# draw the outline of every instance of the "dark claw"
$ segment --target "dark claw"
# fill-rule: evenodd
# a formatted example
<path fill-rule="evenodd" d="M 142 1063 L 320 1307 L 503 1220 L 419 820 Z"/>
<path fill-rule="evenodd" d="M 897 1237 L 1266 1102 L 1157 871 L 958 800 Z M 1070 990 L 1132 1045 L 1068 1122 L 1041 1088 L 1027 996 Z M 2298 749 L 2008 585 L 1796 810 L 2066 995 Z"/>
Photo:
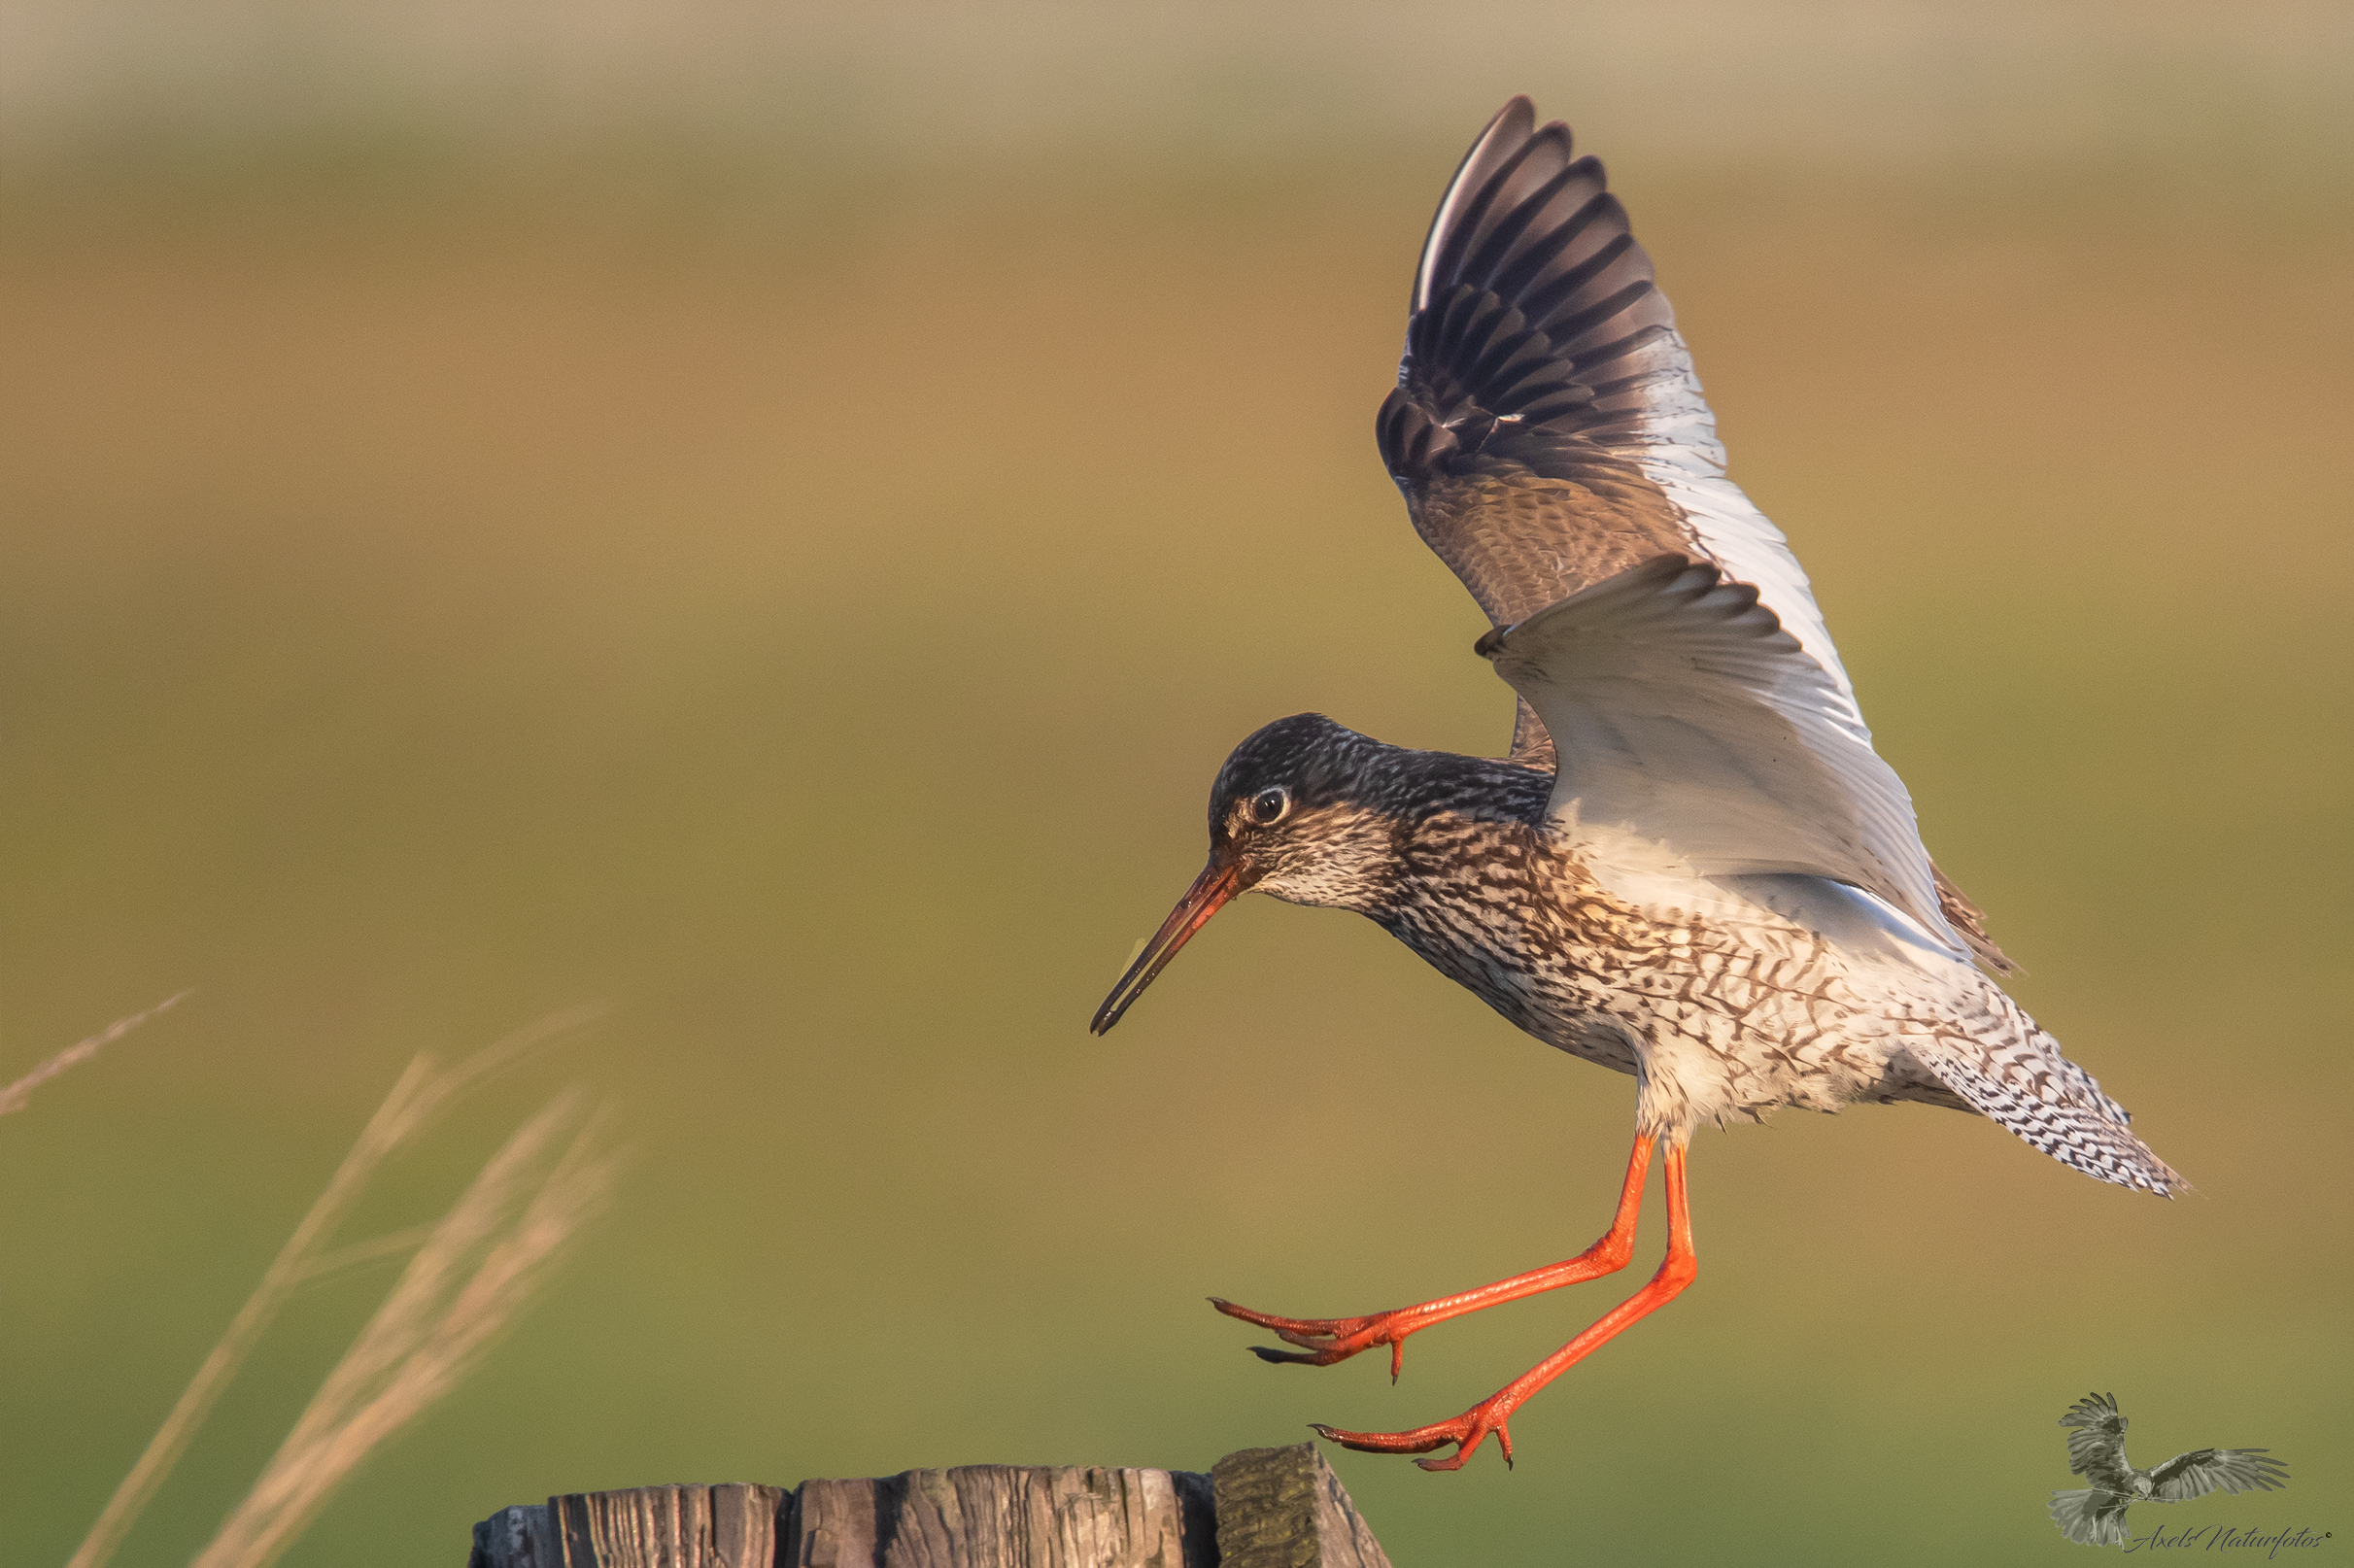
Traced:
<path fill-rule="evenodd" d="M 1313 1363 L 1314 1358 L 1312 1354 L 1292 1351 L 1285 1351 L 1266 1346 L 1252 1346 L 1246 1347 L 1250 1352 L 1266 1362 L 1273 1364 L 1288 1364 Z"/>

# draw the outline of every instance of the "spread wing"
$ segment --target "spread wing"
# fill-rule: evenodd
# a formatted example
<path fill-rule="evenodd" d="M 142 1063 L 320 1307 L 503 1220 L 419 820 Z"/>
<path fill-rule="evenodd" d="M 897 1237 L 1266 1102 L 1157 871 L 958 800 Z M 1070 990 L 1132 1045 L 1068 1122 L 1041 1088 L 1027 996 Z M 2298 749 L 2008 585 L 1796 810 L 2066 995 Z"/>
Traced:
<path fill-rule="evenodd" d="M 1780 532 L 1724 475 L 1724 454 L 1672 310 L 1597 159 L 1574 155 L 1570 131 L 1558 121 L 1539 126 L 1530 101 L 1516 96 L 1474 144 L 1442 199 L 1417 268 L 1399 383 L 1381 407 L 1376 431 L 1383 462 L 1404 494 L 1416 531 L 1461 579 L 1495 626 L 1507 626 L 1646 562 L 1670 555 L 1718 567 L 1726 579 L 1752 589 L 1812 670 L 1809 727 L 1839 732 L 1851 748 L 1870 756 L 1870 735 L 1804 574 Z M 1927 877 L 1930 929 L 1943 940 L 1956 933 L 1992 969 L 2010 969 L 1968 901 L 1927 865 L 1901 786 L 1880 766 L 1914 840 L 1899 879 L 1909 887 Z M 1555 766 L 1554 737 L 1523 700 L 1512 754 L 1536 766 Z"/>
<path fill-rule="evenodd" d="M 1962 948 L 1942 918 L 1935 884 L 1901 781 L 1859 733 L 1836 673 L 1814 659 L 1749 584 L 1729 581 L 1718 565 L 1663 554 L 1483 637 L 1479 647 L 1534 710 L 1561 749 L 1551 811 L 1585 826 L 1621 828 L 1660 843 L 1700 876 L 1802 873 L 1857 886 L 1896 907 L 1962 958 Z"/>
<path fill-rule="evenodd" d="M 1459 576 L 1495 624 L 1508 624 L 1641 562 L 1670 551 L 1716 563 L 1753 587 L 1826 670 L 1859 735 L 1864 730 L 1808 585 L 1781 533 L 1723 476 L 1723 454 L 1671 308 L 1596 158 L 1573 157 L 1571 132 L 1559 121 L 1537 127 L 1532 104 L 1515 97 L 1474 144 L 1441 202 L 1418 267 L 1398 387 L 1382 404 L 1376 427 L 1384 463 L 1405 494 L 1417 531 Z"/>
<path fill-rule="evenodd" d="M 2070 1407 L 2058 1423 L 2072 1428 L 2067 1437 L 2071 1474 L 2087 1474 L 2097 1466 L 2104 1472 L 2122 1473 L 2127 1467 L 2124 1450 L 2124 1437 L 2128 1424 L 2111 1394 L 2091 1393 Z"/>
<path fill-rule="evenodd" d="M 2171 1502 L 2200 1497 L 2217 1489 L 2232 1493 L 2276 1489 L 2286 1484 L 2288 1471 L 2285 1463 L 2266 1457 L 2269 1450 L 2257 1449 L 2238 1450 L 2210 1449 L 2182 1453 L 2152 1469 L 2149 1474 L 2157 1499 Z"/>

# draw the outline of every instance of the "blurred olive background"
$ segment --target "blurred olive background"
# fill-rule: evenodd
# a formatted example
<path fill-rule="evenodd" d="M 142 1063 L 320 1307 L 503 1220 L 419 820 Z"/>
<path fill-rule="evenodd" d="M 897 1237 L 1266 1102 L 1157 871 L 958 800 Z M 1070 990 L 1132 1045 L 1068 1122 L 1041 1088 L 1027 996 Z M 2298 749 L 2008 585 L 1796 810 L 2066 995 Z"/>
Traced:
<path fill-rule="evenodd" d="M 1333 1453 L 1397 1563 L 2074 1561 L 2043 1512 L 2066 1473 L 2057 1415 L 2089 1387 L 2117 1391 L 2143 1464 L 2202 1444 L 2268 1445 L 2294 1467 L 2288 1492 L 2137 1511 L 2132 1524 L 2349 1527 L 2346 1147 L 2347 454 L 2354 26 L 2335 5 L 751 5 L 24 2 L 0 51 L 7 874 L 0 1077 L 184 986 L 197 994 L 0 1125 L 0 1550 L 12 1564 L 62 1561 L 411 1052 L 463 1053 L 563 1005 L 609 999 L 610 1019 L 482 1091 L 380 1192 L 354 1237 L 426 1218 L 559 1082 L 618 1101 L 634 1160 L 617 1207 L 471 1382 L 362 1469 L 289 1560 L 456 1565 L 474 1518 L 554 1491 L 1000 1462 L 1204 1467 L 1233 1449 L 1450 1415 L 1555 1346 L 1651 1270 L 1658 1214 L 1628 1276 L 1416 1336 L 1395 1390 L 1373 1356 L 1322 1373 L 1262 1367 L 1203 1295 L 1308 1314 L 1391 1307 L 1567 1255 L 1602 1228 L 1624 1152 L 1632 1084 L 1529 1042 L 1362 921 L 1253 900 L 1224 915 L 1105 1041 L 1084 1020 L 1199 864 L 1203 794 L 1225 749 L 1265 719 L 1311 707 L 1402 744 L 1500 750 L 1510 697 L 1469 650 L 1481 618 L 1412 533 L 1370 443 L 1423 225 L 1462 148 L 1509 92 L 1527 90 L 1607 158 L 1696 351 L 1741 481 L 1792 536 L 1932 846 L 2030 971 L 2015 988 L 2200 1190 L 2170 1205 L 2094 1184 L 1969 1117 L 1901 1107 L 1702 1135 L 1693 1154 L 1700 1284 L 1543 1396 L 1462 1476 Z M 166 1565 L 206 1540 L 392 1277 L 386 1263 L 299 1297 L 119 1559 Z"/>

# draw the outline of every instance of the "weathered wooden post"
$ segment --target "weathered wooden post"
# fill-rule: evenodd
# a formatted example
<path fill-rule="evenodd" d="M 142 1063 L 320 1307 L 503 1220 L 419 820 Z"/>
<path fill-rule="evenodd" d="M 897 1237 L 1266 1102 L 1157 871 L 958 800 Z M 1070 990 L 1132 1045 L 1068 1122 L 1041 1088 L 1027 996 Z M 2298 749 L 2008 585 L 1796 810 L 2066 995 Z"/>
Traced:
<path fill-rule="evenodd" d="M 476 1526 L 469 1568 L 1390 1568 L 1378 1543 L 1313 1444 L 1230 1453 L 1207 1475 L 1145 1469 L 984 1466 L 910 1471 L 889 1478 L 808 1481 L 790 1490 L 761 1485 L 675 1485 L 552 1497 L 546 1504 L 508 1507 Z"/>

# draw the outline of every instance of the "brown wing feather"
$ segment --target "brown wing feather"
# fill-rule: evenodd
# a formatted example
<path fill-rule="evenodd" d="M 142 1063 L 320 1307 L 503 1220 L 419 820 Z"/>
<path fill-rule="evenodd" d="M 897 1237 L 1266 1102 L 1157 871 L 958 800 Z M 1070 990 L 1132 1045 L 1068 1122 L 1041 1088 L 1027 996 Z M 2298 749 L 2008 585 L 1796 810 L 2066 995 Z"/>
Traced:
<path fill-rule="evenodd" d="M 1932 860 L 1931 869 L 1942 914 L 1978 962 L 1996 973 L 2007 975 L 2017 971 L 2017 967 L 1988 934 L 1983 913 Z"/>
<path fill-rule="evenodd" d="M 1474 145 L 1442 202 L 1417 275 L 1399 386 L 1382 404 L 1376 427 L 1383 461 L 1406 495 L 1416 531 L 1455 572 L 1495 625 L 1508 625 L 1585 587 L 1664 553 L 1714 561 L 1680 511 L 1629 458 L 1660 380 L 1682 368 L 1671 310 L 1596 158 L 1573 157 L 1570 131 L 1557 122 L 1537 128 L 1532 104 L 1514 98 Z M 1542 728 L 1523 704 L 1513 755 L 1535 764 L 1552 761 Z"/>
<path fill-rule="evenodd" d="M 1706 462 L 1722 462 L 1667 300 L 1598 159 L 1574 155 L 1570 130 L 1558 121 L 1540 126 L 1529 99 L 1514 97 L 1475 142 L 1441 201 L 1417 271 L 1399 383 L 1376 417 L 1383 462 L 1405 495 L 1416 530 L 1460 578 L 1495 626 L 1510 625 L 1568 596 L 1664 554 L 1727 565 L 1635 459 L 1677 441 L 1698 446 Z M 1938 871 L 1940 910 L 1979 960 L 2000 973 L 2012 971 L 1973 904 Z M 1553 744 L 1526 701 L 1518 703 L 1511 757 L 1547 769 L 1556 766 Z"/>
<path fill-rule="evenodd" d="M 1580 588 L 1664 554 L 1705 555 L 1669 514 L 1662 516 L 1656 488 L 1597 467 L 1584 482 L 1475 471 L 1462 480 L 1431 485 L 1412 510 L 1417 530 L 1472 592 L 1496 627 L 1513 624 Z M 1516 760 L 1550 768 L 1556 766 L 1552 742 L 1533 710 L 1522 700 L 1518 713 L 1511 755 Z"/>
<path fill-rule="evenodd" d="M 1416 528 L 1498 624 L 1507 624 L 1658 553 L 1690 553 L 1698 543 L 1680 511 L 1635 464 L 1624 447 L 1640 439 L 1653 381 L 1680 352 L 1672 335 L 1673 314 L 1595 158 L 1572 158 L 1570 133 L 1558 121 L 1536 130 L 1527 99 L 1514 99 L 1476 144 L 1441 208 L 1418 274 L 1398 388 L 1382 407 L 1376 429 L 1384 462 L 1407 495 Z"/>

